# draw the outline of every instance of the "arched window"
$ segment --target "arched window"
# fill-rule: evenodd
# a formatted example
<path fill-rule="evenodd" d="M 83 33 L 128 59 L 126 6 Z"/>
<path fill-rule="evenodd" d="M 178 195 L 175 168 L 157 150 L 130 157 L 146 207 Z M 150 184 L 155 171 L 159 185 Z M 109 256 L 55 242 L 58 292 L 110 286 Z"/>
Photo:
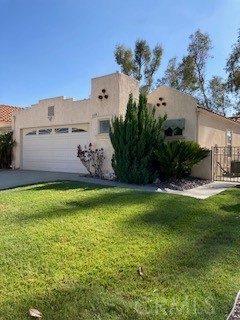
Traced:
<path fill-rule="evenodd" d="M 165 136 L 172 136 L 173 134 L 173 130 L 170 128 L 169 128 L 165 130 Z"/>
<path fill-rule="evenodd" d="M 87 132 L 87 131 L 80 128 L 74 128 L 76 127 L 72 128 L 72 133 L 86 132 Z"/>
<path fill-rule="evenodd" d="M 178 127 L 174 129 L 173 134 L 175 136 L 179 136 L 183 134 L 183 130 L 180 128 Z"/>
<path fill-rule="evenodd" d="M 32 135 L 36 135 L 38 133 L 36 132 L 38 131 L 34 130 L 32 131 L 31 131 L 26 134 L 27 136 Z"/>

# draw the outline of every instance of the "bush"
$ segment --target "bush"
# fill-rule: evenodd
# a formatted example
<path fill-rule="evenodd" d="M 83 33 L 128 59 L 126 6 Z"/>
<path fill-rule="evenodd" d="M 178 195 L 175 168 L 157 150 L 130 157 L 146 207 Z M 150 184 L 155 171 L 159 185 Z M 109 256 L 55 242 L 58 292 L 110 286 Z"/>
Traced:
<path fill-rule="evenodd" d="M 7 169 L 11 167 L 12 157 L 12 151 L 14 143 L 13 138 L 13 134 L 12 132 L 8 132 L 6 133 L 1 133 L 0 136 L 0 169 L 5 168 Z"/>
<path fill-rule="evenodd" d="M 105 159 L 103 149 L 104 148 L 94 149 L 91 143 L 90 143 L 88 147 L 86 145 L 83 149 L 80 144 L 79 146 L 78 144 L 77 151 L 77 155 L 82 163 L 86 168 L 90 174 L 91 175 L 97 177 L 102 177 L 103 173 L 102 169 L 104 160 Z"/>
<path fill-rule="evenodd" d="M 167 179 L 172 177 L 177 178 L 181 178 L 190 174 L 193 166 L 198 163 L 203 159 L 208 156 L 210 150 L 200 147 L 197 143 L 190 141 L 174 141 L 167 143 L 163 143 L 159 149 L 155 151 L 156 160 L 156 164 L 158 168 L 159 176 L 160 179 Z"/>
<path fill-rule="evenodd" d="M 112 165 L 117 179 L 123 182 L 141 184 L 146 184 L 153 181 L 156 177 L 156 170 L 154 170 L 152 165 L 154 152 L 159 145 L 163 142 L 162 125 L 166 118 L 166 117 L 155 118 L 155 108 L 151 111 L 148 107 L 146 95 L 140 93 L 138 106 L 134 100 L 132 95 L 130 95 L 124 120 L 122 116 L 114 118 L 110 130 L 110 137 L 114 152 L 112 160 Z"/>

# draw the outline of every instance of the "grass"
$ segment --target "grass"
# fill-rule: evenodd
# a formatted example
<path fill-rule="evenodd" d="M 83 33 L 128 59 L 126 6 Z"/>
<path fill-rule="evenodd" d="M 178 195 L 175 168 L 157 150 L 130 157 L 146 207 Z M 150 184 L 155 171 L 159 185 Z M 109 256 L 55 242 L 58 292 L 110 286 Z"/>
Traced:
<path fill-rule="evenodd" d="M 145 319 L 191 319 L 218 320 L 225 319 L 232 306 L 236 294 L 240 287 L 240 215 L 240 188 L 233 188 L 219 195 L 206 200 L 198 200 L 186 197 L 162 194 L 146 193 L 127 189 L 100 187 L 73 182 L 54 182 L 19 188 L 0 192 L 0 320 L 28 319 L 27 312 L 30 307 L 38 308 L 44 315 L 44 319 L 87 319 Z M 139 266 L 144 267 L 144 276 L 140 277 L 137 272 Z"/>

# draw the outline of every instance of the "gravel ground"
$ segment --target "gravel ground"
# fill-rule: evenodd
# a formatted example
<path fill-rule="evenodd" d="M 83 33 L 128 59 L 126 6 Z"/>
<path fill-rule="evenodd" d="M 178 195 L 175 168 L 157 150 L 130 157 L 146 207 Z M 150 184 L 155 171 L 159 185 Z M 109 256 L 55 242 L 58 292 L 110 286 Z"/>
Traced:
<path fill-rule="evenodd" d="M 235 307 L 229 318 L 226 320 L 235 320 L 240 319 L 240 298 L 239 296 Z"/>
<path fill-rule="evenodd" d="M 160 181 L 158 178 L 155 182 L 154 185 L 162 189 L 168 188 L 169 189 L 178 190 L 180 191 L 187 190 L 210 183 L 212 181 L 208 180 L 200 179 L 198 178 L 188 177 L 180 180 L 172 179 L 171 179 L 167 181 Z"/>
<path fill-rule="evenodd" d="M 174 179 L 170 179 L 166 181 L 162 181 L 158 179 L 152 184 L 149 186 L 153 186 L 162 189 L 169 189 L 182 191 L 192 189 L 203 185 L 212 182 L 209 180 L 200 179 L 198 178 L 188 177 L 180 180 Z M 94 177 L 87 174 L 83 175 L 81 175 L 81 176 L 89 178 L 101 179 L 101 178 Z M 102 180 L 109 180 L 117 182 L 119 182 L 115 179 L 105 179 L 103 177 Z"/>

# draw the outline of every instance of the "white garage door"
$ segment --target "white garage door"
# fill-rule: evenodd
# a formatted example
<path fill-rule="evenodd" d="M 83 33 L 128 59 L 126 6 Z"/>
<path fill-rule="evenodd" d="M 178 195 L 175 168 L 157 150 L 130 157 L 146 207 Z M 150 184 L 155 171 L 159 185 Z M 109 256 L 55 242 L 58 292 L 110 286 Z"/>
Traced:
<path fill-rule="evenodd" d="M 32 129 L 24 129 L 23 132 L 22 159 L 22 168 L 26 170 L 52 171 L 59 172 L 87 173 L 88 172 L 77 157 L 77 144 L 83 146 L 88 145 L 90 141 L 88 132 L 82 129 L 80 125 L 78 126 L 51 127 Z"/>

